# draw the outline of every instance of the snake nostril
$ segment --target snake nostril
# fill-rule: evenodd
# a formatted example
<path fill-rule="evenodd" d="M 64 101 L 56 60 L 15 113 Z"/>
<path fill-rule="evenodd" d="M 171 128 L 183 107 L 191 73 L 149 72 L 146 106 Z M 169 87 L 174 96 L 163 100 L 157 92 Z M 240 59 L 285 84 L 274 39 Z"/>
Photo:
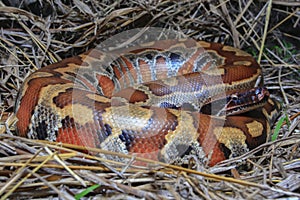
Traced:
<path fill-rule="evenodd" d="M 255 94 L 258 95 L 262 92 L 262 88 L 258 88 L 255 90 Z"/>

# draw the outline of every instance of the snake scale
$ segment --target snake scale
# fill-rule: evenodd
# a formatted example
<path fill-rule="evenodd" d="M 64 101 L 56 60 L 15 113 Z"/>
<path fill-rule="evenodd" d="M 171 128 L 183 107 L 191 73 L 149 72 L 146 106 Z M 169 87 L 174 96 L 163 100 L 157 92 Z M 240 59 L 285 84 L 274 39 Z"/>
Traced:
<path fill-rule="evenodd" d="M 74 57 L 65 59 L 37 70 L 26 79 L 19 93 L 16 105 L 17 131 L 20 136 L 36 139 L 40 139 L 100 148 L 107 150 L 128 154 L 135 154 L 142 157 L 170 163 L 194 150 L 200 158 L 206 157 L 210 166 L 229 158 L 238 156 L 266 142 L 272 124 L 280 109 L 280 105 L 270 97 L 269 92 L 262 86 L 261 69 L 255 59 L 245 52 L 235 48 L 217 43 L 179 39 L 171 40 L 157 41 L 127 48 L 124 53 L 118 49 L 107 53 L 98 49 L 94 49 Z"/>

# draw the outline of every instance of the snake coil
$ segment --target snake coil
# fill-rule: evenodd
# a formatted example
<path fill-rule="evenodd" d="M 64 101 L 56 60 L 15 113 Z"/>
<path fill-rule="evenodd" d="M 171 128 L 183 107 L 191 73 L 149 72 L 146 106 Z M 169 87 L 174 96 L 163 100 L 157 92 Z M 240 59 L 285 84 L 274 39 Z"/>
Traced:
<path fill-rule="evenodd" d="M 96 49 L 42 68 L 31 74 L 25 81 L 17 99 L 16 110 L 18 135 L 34 139 L 43 139 L 92 147 L 97 147 L 107 150 L 124 153 L 132 153 L 143 157 L 166 162 L 171 162 L 184 155 L 192 148 L 196 149 L 200 157 L 210 157 L 208 162 L 210 166 L 228 158 L 238 156 L 266 142 L 273 121 L 276 117 L 280 108 L 279 104 L 270 97 L 268 92 L 258 80 L 261 75 L 261 68 L 249 54 L 235 48 L 216 43 L 211 43 L 200 41 L 196 42 L 188 40 L 164 40 L 150 43 L 126 50 L 127 52 L 111 60 L 111 54 L 120 54 L 116 51 L 109 55 Z"/>

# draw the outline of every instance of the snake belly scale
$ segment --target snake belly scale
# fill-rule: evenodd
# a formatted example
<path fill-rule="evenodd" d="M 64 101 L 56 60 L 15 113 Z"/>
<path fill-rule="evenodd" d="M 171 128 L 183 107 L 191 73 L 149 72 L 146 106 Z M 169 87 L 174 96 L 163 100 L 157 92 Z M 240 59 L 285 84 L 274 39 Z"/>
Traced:
<path fill-rule="evenodd" d="M 169 163 L 184 155 L 192 148 L 199 148 L 200 157 L 209 156 L 208 164 L 212 166 L 225 159 L 241 155 L 265 142 L 270 132 L 270 128 L 280 109 L 279 104 L 270 97 L 267 90 L 262 87 L 261 68 L 249 54 L 235 48 L 216 43 L 188 40 L 164 40 L 145 44 L 138 46 L 127 48 L 125 53 L 119 50 L 107 53 L 98 49 L 94 49 L 75 57 L 65 59 L 37 70 L 26 79 L 19 93 L 16 105 L 17 131 L 20 136 L 36 139 L 42 139 L 98 148 L 128 154 L 135 154 L 139 156 Z M 220 111 L 212 111 L 216 106 Z"/>

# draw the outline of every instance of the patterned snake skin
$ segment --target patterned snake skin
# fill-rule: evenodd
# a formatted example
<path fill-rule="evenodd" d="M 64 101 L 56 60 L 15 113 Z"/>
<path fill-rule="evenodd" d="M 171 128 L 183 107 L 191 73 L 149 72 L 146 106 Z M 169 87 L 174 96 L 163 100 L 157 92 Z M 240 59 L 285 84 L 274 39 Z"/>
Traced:
<path fill-rule="evenodd" d="M 75 57 L 65 59 L 59 62 L 42 68 L 31 74 L 25 81 L 17 99 L 16 110 L 18 135 L 34 139 L 42 139 L 99 148 L 112 151 L 130 154 L 170 163 L 194 150 L 200 158 L 208 156 L 208 164 L 212 166 L 219 162 L 228 158 L 238 156 L 266 142 L 272 124 L 280 109 L 279 104 L 270 97 L 268 91 L 262 86 L 261 69 L 253 57 L 243 51 L 217 43 L 197 42 L 189 40 L 164 40 L 145 44 L 122 50 L 117 50 L 107 53 L 94 49 Z"/>

